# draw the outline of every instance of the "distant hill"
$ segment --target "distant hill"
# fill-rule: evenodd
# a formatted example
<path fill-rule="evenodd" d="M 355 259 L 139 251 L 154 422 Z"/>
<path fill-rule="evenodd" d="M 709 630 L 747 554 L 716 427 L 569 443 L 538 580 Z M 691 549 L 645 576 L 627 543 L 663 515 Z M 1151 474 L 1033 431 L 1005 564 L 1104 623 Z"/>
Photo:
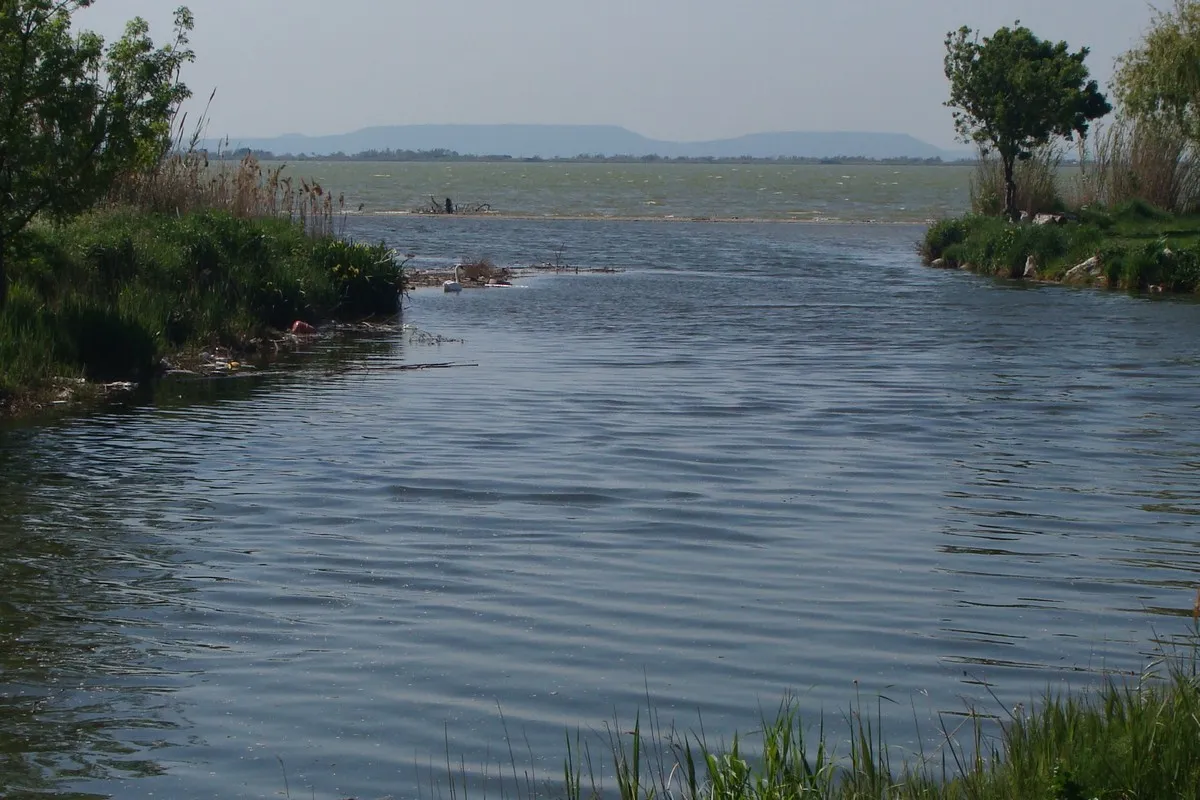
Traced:
<path fill-rule="evenodd" d="M 582 154 L 677 157 L 832 158 L 838 157 L 889 158 L 942 158 L 951 160 L 964 156 L 957 152 L 948 152 L 906 134 L 859 132 L 785 132 L 752 134 L 735 138 L 698 142 L 671 142 L 651 139 L 618 126 L 584 125 L 510 125 L 419 125 L 372 127 L 345 134 L 311 137 L 295 133 L 266 138 L 230 138 L 225 149 L 246 148 L 282 154 L 330 155 L 338 152 L 351 155 L 371 150 L 451 150 L 463 155 L 505 155 L 517 158 L 571 158 Z M 216 149 L 218 141 L 206 142 L 209 149 Z"/>

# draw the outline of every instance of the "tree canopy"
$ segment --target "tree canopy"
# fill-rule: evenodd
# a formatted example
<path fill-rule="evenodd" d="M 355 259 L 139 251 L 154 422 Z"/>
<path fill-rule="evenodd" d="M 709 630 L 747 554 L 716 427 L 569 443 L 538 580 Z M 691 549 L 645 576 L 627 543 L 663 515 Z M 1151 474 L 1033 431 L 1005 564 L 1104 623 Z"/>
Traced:
<path fill-rule="evenodd" d="M 101 37 L 91 32 L 72 34 L 72 15 L 94 0 L 0 0 L 0 308 L 7 296 L 5 257 L 13 238 L 39 214 L 60 219 L 93 206 L 120 172 L 157 161 L 170 146 L 172 121 L 180 103 L 190 95 L 180 78 L 181 67 L 194 58 L 187 41 L 194 22 L 191 13 L 182 7 L 176 11 L 174 42 L 159 48 L 150 40 L 148 24 L 139 17 L 129 21 L 122 37 L 107 47 Z"/>
<path fill-rule="evenodd" d="M 1113 82 L 1114 93 L 1126 110 L 1138 117 L 1151 118 L 1179 125 L 1193 142 L 1200 142 L 1200 0 L 1177 0 L 1173 10 L 1157 12 L 1152 25 L 1139 44 L 1120 58 Z"/>
<path fill-rule="evenodd" d="M 1043 41 L 1018 22 L 1015 28 L 1004 27 L 982 40 L 967 26 L 946 35 L 945 73 L 950 83 L 950 97 L 945 105 L 954 109 L 955 128 L 961 141 L 977 143 L 984 152 L 995 150 L 1003 162 L 1005 181 L 1005 213 L 1014 219 L 1017 215 L 1014 162 L 1030 158 L 1035 148 L 1048 144 L 1054 138 L 1086 137 L 1090 122 L 1109 113 L 1112 108 L 1083 64 L 1089 52 L 1087 47 L 1072 53 L 1066 43 Z"/>

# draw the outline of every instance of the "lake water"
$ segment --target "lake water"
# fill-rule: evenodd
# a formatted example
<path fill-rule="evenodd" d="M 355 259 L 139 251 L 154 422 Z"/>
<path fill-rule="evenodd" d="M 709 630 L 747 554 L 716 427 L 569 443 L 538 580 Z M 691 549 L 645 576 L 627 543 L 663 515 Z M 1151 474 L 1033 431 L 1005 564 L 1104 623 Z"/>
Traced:
<path fill-rule="evenodd" d="M 524 217 L 549 217 L 743 220 L 925 222 L 959 212 L 969 204 L 969 187 L 973 166 L 713 164 L 573 163 L 394 163 L 309 161 L 288 165 L 286 174 L 311 180 L 345 195 L 346 207 L 370 214 L 404 213 L 442 203 L 447 196 L 464 208 L 486 203 L 494 214 Z"/>
<path fill-rule="evenodd" d="M 542 261 L 560 247 L 569 263 L 624 271 L 522 277 L 517 288 L 412 295 L 403 321 L 444 340 L 398 332 L 317 340 L 307 351 L 243 378 L 162 385 L 153 398 L 88 416 L 0 430 L 0 795 L 200 798 L 433 796 L 448 754 L 476 782 L 514 760 L 550 780 L 561 774 L 565 732 L 581 729 L 599 751 L 608 719 L 627 727 L 648 696 L 662 718 L 718 739 L 750 730 L 790 689 L 813 719 L 823 710 L 836 736 L 851 701 L 883 695 L 884 728 L 898 745 L 915 746 L 914 722 L 975 705 L 992 714 L 1053 687 L 1088 685 L 1103 671 L 1137 672 L 1163 639 L 1187 632 L 1200 571 L 1200 305 L 1096 291 L 1024 286 L 921 267 L 913 251 L 921 226 L 438 218 L 379 215 L 351 219 L 354 236 L 388 242 L 428 265 L 479 254 L 509 265 Z M 433 362 L 456 367 L 403 372 L 397 367 Z"/>

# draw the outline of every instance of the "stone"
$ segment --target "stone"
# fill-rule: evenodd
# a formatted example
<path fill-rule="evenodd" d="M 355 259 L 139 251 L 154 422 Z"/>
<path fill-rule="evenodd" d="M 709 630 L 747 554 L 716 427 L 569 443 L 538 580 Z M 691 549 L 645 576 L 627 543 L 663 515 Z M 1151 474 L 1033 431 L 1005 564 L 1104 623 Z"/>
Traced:
<path fill-rule="evenodd" d="M 946 262 L 944 258 L 937 258 L 931 262 L 930 266 L 937 268 L 942 268 L 946 267 Z"/>
<path fill-rule="evenodd" d="M 1023 273 L 1023 278 L 1032 280 L 1036 280 L 1039 278 L 1037 267 L 1036 257 L 1032 254 L 1028 256 Z"/>
<path fill-rule="evenodd" d="M 1085 282 L 1097 277 L 1102 273 L 1102 265 L 1097 257 L 1092 257 L 1071 269 L 1065 274 L 1064 279 L 1067 282 Z"/>

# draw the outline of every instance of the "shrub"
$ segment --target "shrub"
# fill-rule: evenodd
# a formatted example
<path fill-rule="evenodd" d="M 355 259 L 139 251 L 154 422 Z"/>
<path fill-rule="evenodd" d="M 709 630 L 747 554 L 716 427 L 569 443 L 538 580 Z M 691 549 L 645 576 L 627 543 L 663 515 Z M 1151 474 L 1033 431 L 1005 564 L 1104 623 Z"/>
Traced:
<path fill-rule="evenodd" d="M 945 257 L 950 249 L 966 240 L 975 222 L 969 217 L 943 219 L 931 225 L 926 232 L 919 249 L 922 256 L 927 263 Z"/>
<path fill-rule="evenodd" d="M 382 243 L 373 246 L 336 239 L 328 239 L 314 243 L 314 258 L 331 276 L 337 291 L 337 309 L 340 314 L 358 316 L 395 314 L 398 309 L 399 297 L 405 288 L 402 270 L 397 268 L 394 255 Z"/>
<path fill-rule="evenodd" d="M 1200 284 L 1200 253 L 1195 249 L 1173 249 L 1163 240 L 1130 249 L 1122 260 L 1121 275 L 1122 285 L 1127 288 L 1140 291 L 1154 285 L 1171 292 L 1194 292 Z"/>

